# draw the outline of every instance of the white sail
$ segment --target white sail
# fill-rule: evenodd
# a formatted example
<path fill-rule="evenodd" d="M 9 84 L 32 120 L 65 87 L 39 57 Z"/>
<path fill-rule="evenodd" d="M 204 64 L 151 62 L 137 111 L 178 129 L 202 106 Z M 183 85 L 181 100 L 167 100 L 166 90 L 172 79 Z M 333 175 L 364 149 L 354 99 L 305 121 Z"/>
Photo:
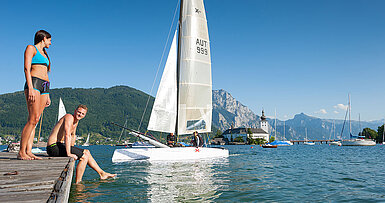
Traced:
<path fill-rule="evenodd" d="M 66 110 L 63 102 L 61 98 L 59 100 L 59 104 L 58 117 L 58 121 L 66 114 Z"/>
<path fill-rule="evenodd" d="M 194 131 L 203 132 L 211 132 L 212 106 L 212 92 L 211 69 L 210 51 L 207 25 L 204 7 L 202 0 L 188 0 L 182 1 L 181 10 L 180 26 L 183 27 L 179 30 L 178 45 L 179 55 L 176 57 L 176 39 L 175 34 L 172 46 L 155 100 L 148 128 L 150 130 L 165 132 L 174 132 L 177 126 L 177 134 L 189 134 Z M 115 149 L 111 162 L 118 162 L 134 160 L 165 161 L 175 161 L 196 160 L 227 157 L 229 156 L 229 151 L 223 148 L 195 147 L 169 147 L 148 137 L 134 131 L 129 132 L 149 142 L 157 148 L 133 148 Z"/>
<path fill-rule="evenodd" d="M 207 24 L 203 0 L 190 0 L 188 1 L 184 1 L 182 15 L 182 26 L 180 42 L 180 63 L 179 88 L 178 117 L 178 134 L 189 134 L 197 130 L 199 133 L 211 131 L 212 109 L 212 88 L 210 51 L 209 38 Z"/>
<path fill-rule="evenodd" d="M 177 76 L 177 48 L 176 44 L 177 38 L 177 32 L 176 30 L 174 37 L 167 60 L 165 67 L 158 90 L 152 110 L 150 120 L 148 126 L 148 130 L 163 132 L 174 133 L 175 129 L 176 122 L 177 100 L 177 88 L 176 84 Z"/>
<path fill-rule="evenodd" d="M 89 146 L 89 139 L 90 135 L 89 132 L 87 138 L 85 142 L 82 146 Z"/>

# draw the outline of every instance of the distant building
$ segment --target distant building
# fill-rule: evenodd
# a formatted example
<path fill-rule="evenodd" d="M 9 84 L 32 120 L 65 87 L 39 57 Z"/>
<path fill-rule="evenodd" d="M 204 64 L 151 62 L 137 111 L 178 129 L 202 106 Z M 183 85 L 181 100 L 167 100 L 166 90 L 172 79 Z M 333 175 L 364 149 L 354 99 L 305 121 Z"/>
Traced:
<path fill-rule="evenodd" d="M 223 145 L 228 144 L 228 139 L 222 138 L 214 138 L 214 139 L 211 144 L 218 145 Z"/>
<path fill-rule="evenodd" d="M 252 135 L 251 133 L 251 138 L 254 139 L 260 138 L 265 140 L 268 141 L 269 141 L 270 136 L 269 135 L 269 125 L 264 114 L 264 111 L 262 111 L 262 115 L 260 121 L 260 127 L 262 128 L 250 128 Z M 223 134 L 224 138 L 227 138 L 230 142 L 234 141 L 234 139 L 238 137 L 242 137 L 245 142 L 247 141 L 248 133 L 248 128 L 233 128 L 226 130 Z"/>

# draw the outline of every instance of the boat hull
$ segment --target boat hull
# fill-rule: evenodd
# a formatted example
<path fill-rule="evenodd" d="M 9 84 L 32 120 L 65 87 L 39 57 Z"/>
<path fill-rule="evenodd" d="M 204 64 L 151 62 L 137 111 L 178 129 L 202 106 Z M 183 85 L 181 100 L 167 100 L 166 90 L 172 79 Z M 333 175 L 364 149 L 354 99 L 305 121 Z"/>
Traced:
<path fill-rule="evenodd" d="M 337 141 L 334 141 L 330 142 L 330 146 L 331 145 L 341 146 L 342 145 L 341 142 Z"/>
<path fill-rule="evenodd" d="M 112 158 L 112 162 L 116 163 L 117 162 L 124 162 L 134 160 L 167 161 L 190 160 L 208 159 L 213 158 L 228 157 L 229 153 L 227 149 L 221 148 L 214 148 L 198 147 L 200 148 L 192 147 L 178 147 L 174 148 L 133 148 L 117 149 L 115 150 Z"/>
<path fill-rule="evenodd" d="M 274 145 L 266 144 L 261 146 L 264 148 L 277 148 L 277 145 Z"/>
<path fill-rule="evenodd" d="M 366 139 L 354 139 L 350 140 L 345 140 L 341 142 L 342 146 L 374 146 L 376 145 L 375 141 Z"/>

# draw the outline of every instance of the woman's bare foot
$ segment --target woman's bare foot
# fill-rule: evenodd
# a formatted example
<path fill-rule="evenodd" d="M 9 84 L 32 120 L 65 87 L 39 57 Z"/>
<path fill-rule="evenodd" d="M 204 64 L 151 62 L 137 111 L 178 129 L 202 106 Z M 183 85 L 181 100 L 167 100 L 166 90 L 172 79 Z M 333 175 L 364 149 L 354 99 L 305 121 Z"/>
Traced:
<path fill-rule="evenodd" d="M 112 178 L 118 175 L 116 174 L 112 174 L 105 172 L 104 172 L 100 175 L 100 179 L 103 180 L 110 178 Z"/>
<path fill-rule="evenodd" d="M 42 158 L 34 155 L 32 152 L 27 152 L 28 157 L 29 156 L 34 160 L 42 160 Z"/>
<path fill-rule="evenodd" d="M 17 156 L 17 159 L 22 160 L 32 160 L 33 158 L 29 156 L 25 153 L 21 153 L 19 152 Z"/>

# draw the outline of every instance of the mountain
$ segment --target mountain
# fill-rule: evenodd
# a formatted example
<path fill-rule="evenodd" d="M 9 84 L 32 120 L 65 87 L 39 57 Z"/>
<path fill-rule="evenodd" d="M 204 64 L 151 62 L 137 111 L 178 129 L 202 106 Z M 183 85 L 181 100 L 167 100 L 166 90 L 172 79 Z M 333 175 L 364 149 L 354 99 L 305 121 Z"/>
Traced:
<path fill-rule="evenodd" d="M 213 90 L 212 94 L 213 102 L 213 125 L 223 131 L 230 128 L 232 124 L 234 128 L 235 127 L 250 127 L 254 128 L 259 126 L 259 117 L 254 113 L 247 107 L 239 102 L 235 99 L 227 92 L 221 89 L 222 90 Z"/>
<path fill-rule="evenodd" d="M 333 139 L 335 134 L 336 139 L 337 138 L 341 137 L 342 128 L 344 128 L 342 135 L 342 139 L 347 139 L 349 135 L 348 122 L 347 120 L 344 126 L 344 120 L 321 119 L 316 117 L 309 116 L 303 113 L 301 113 L 294 116 L 295 117 L 284 122 L 285 121 L 276 120 L 277 124 L 276 123 L 277 128 L 275 133 L 274 125 L 275 119 L 267 119 L 270 125 L 270 131 L 271 135 L 277 135 L 278 139 L 283 139 L 284 134 L 286 139 L 291 140 L 303 140 L 306 135 L 306 129 L 308 139 Z M 246 106 L 242 104 L 234 98 L 229 93 L 224 90 L 213 90 L 213 125 L 223 131 L 230 128 L 232 124 L 235 127 L 259 127 L 260 118 Z M 351 122 L 352 134 L 356 135 L 364 128 L 370 128 L 377 131 L 379 126 L 383 126 L 384 120 L 374 121 L 369 122 L 365 121 L 360 122 L 352 120 Z M 335 129 L 332 130 L 333 121 L 335 124 Z"/>
<path fill-rule="evenodd" d="M 50 107 L 46 108 L 43 115 L 42 136 L 47 137 L 55 123 L 57 118 L 58 104 L 60 96 L 66 107 L 68 113 L 72 113 L 79 103 L 86 104 L 89 109 L 86 117 L 81 121 L 77 131 L 78 135 L 85 136 L 89 133 L 92 133 L 115 139 L 119 137 L 122 129 L 110 123 L 114 122 L 122 125 L 127 120 L 128 127 L 134 129 L 139 129 L 145 133 L 154 99 L 154 98 L 143 92 L 127 86 L 117 86 L 109 88 L 93 88 L 89 89 L 79 88 L 70 88 L 52 89 L 50 95 L 52 103 Z M 235 99 L 229 93 L 224 90 L 213 90 L 213 133 L 218 129 L 222 131 L 230 128 L 231 124 L 234 127 L 258 127 L 259 123 L 259 117 L 246 106 Z M 293 140 L 302 140 L 305 136 L 305 129 L 307 129 L 309 139 L 329 139 L 334 134 L 331 130 L 333 120 L 327 119 L 322 119 L 306 115 L 302 113 L 284 122 L 277 119 L 277 135 L 278 139 L 282 139 L 284 127 L 286 139 Z M 0 95 L 0 135 L 11 135 L 20 136 L 21 131 L 27 120 L 27 110 L 23 91 Z M 362 129 L 368 127 L 375 130 L 385 122 L 383 121 L 373 121 L 371 122 L 361 122 Z M 336 120 L 336 134 L 340 135 L 344 121 L 342 120 Z M 358 134 L 360 124 L 356 121 L 352 121 L 352 130 L 353 134 Z M 157 138 L 164 139 L 161 134 L 153 133 Z M 147 101 L 149 101 L 146 112 L 142 119 L 143 112 L 146 106 Z M 345 125 L 344 136 L 347 137 L 347 125 Z M 274 120 L 268 119 L 271 126 L 274 126 Z M 274 135 L 275 131 L 271 128 L 270 132 Z M 142 120 L 142 124 L 138 126 Z"/>
<path fill-rule="evenodd" d="M 341 120 L 323 119 L 318 118 L 307 115 L 303 113 L 295 115 L 293 119 L 290 119 L 285 122 L 285 130 L 286 138 L 290 140 L 300 140 L 304 139 L 307 130 L 307 135 L 308 139 L 328 139 L 336 137 L 336 138 L 340 138 L 342 132 L 342 139 L 348 139 L 349 135 L 349 126 L 348 121 Z M 351 130 L 353 135 L 357 135 L 364 128 L 370 128 L 376 131 L 378 130 L 378 127 L 383 125 L 383 121 L 369 121 L 371 122 L 364 121 L 358 122 L 360 121 L 351 120 Z M 277 121 L 277 132 L 280 136 L 283 135 L 283 121 Z M 332 130 L 333 122 L 335 123 L 335 130 Z"/>

